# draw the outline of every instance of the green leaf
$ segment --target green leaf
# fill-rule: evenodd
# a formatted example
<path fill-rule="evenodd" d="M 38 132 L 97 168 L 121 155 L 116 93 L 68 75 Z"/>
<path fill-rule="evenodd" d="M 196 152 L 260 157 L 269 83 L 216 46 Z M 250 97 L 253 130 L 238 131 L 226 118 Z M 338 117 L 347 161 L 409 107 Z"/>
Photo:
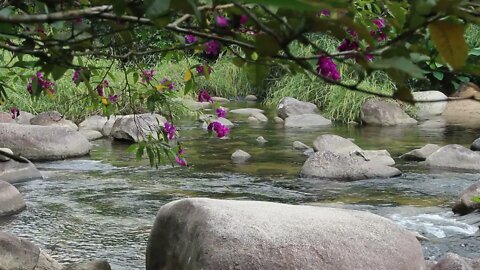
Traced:
<path fill-rule="evenodd" d="M 433 71 L 432 74 L 436 79 L 441 81 L 441 79 L 442 81 L 444 77 L 444 73 L 436 71 Z"/>
<path fill-rule="evenodd" d="M 405 23 L 406 19 L 406 14 L 407 12 L 405 8 L 403 8 L 402 4 L 397 2 L 388 2 L 387 5 L 388 9 L 390 13 L 393 17 L 398 25 L 397 24 L 397 29 L 402 30 Z"/>
<path fill-rule="evenodd" d="M 114 0 L 112 1 L 113 6 L 113 10 L 116 15 L 120 15 L 119 16 L 124 14 L 126 10 L 127 4 L 125 0 Z"/>
<path fill-rule="evenodd" d="M 232 59 L 232 63 L 236 66 L 239 67 L 243 67 L 245 65 L 246 61 L 241 58 L 237 57 L 236 57 Z"/>
<path fill-rule="evenodd" d="M 185 83 L 184 92 L 186 94 L 191 93 L 189 92 L 193 91 L 194 87 L 194 80 L 190 80 Z"/>
<path fill-rule="evenodd" d="M 249 64 L 246 66 L 247 72 L 247 76 L 252 83 L 253 84 L 260 87 L 264 85 L 264 82 L 268 75 L 269 75 L 270 67 L 266 65 L 256 64 Z"/>
<path fill-rule="evenodd" d="M 439 52 L 445 61 L 454 69 L 458 69 L 462 68 L 465 64 L 468 57 L 468 46 L 464 38 L 465 26 L 447 21 L 437 21 L 439 22 L 434 22 L 428 25 L 430 36 L 436 48 Z"/>
<path fill-rule="evenodd" d="M 145 147 L 145 145 L 143 144 L 139 144 L 139 146 L 136 153 L 136 160 L 141 160 L 144 153 Z"/>
<path fill-rule="evenodd" d="M 476 48 L 474 48 L 469 51 L 468 55 L 479 56 L 480 56 L 480 47 Z"/>
<path fill-rule="evenodd" d="M 51 71 L 52 76 L 54 80 L 58 80 L 63 77 L 63 76 L 68 69 L 66 66 L 62 65 L 54 65 Z"/>
<path fill-rule="evenodd" d="M 138 152 L 137 151 L 139 147 L 139 144 L 136 143 L 131 145 L 127 148 L 127 152 L 132 153 Z"/>
<path fill-rule="evenodd" d="M 418 78 L 422 78 L 424 74 L 424 71 L 414 64 L 411 60 L 404 57 L 394 57 L 388 58 L 379 59 L 369 65 L 375 69 L 381 69 L 385 70 L 390 69 L 398 70 L 410 75 L 410 76 Z"/>
<path fill-rule="evenodd" d="M 260 34 L 256 36 L 255 43 L 255 48 L 259 55 L 267 56 L 271 56 L 276 55 L 281 48 L 280 47 L 280 46 L 275 38 L 268 34 Z"/>
<path fill-rule="evenodd" d="M 145 12 L 146 16 L 152 19 L 156 19 L 164 15 L 169 11 L 170 7 L 171 0 L 145 0 L 144 5 Z"/>

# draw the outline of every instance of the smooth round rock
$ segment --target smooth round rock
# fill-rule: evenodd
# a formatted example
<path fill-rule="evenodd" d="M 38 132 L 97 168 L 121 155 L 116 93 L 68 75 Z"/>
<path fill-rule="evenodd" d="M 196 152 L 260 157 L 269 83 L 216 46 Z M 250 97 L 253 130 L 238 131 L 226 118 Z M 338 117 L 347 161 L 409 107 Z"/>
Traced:
<path fill-rule="evenodd" d="M 237 150 L 232 154 L 231 158 L 232 162 L 236 164 L 244 163 L 251 158 L 251 155 L 248 153 L 242 150 Z"/>
<path fill-rule="evenodd" d="M 476 151 L 480 151 L 480 138 L 479 138 L 475 140 L 472 144 L 470 148 L 471 150 Z"/>
<path fill-rule="evenodd" d="M 307 145 L 299 141 L 294 141 L 293 144 L 293 148 L 299 150 L 306 150 L 312 148 Z"/>
<path fill-rule="evenodd" d="M 300 101 L 294 98 L 290 97 L 285 97 L 280 101 L 278 106 L 277 109 L 277 113 L 280 118 L 285 119 L 288 117 L 295 115 L 312 114 L 316 114 L 318 113 L 318 109 L 316 105 L 312 103 L 308 102 Z"/>
<path fill-rule="evenodd" d="M 366 125 L 383 126 L 408 125 L 416 125 L 417 121 L 406 114 L 402 109 L 397 103 L 382 101 L 384 100 L 369 99 L 362 105 L 361 114 L 361 119 Z"/>
<path fill-rule="evenodd" d="M 292 115 L 286 118 L 284 124 L 285 128 L 315 128 L 327 126 L 331 125 L 331 120 L 327 119 L 322 116 L 318 114 L 304 114 L 300 115 Z"/>
<path fill-rule="evenodd" d="M 262 136 L 260 136 L 256 138 L 256 141 L 261 144 L 267 143 L 268 141 Z"/>
<path fill-rule="evenodd" d="M 13 155 L 13 151 L 9 148 L 0 148 L 0 151 L 4 152 L 8 154 Z M 4 155 L 3 156 L 0 152 L 0 162 L 5 162 L 10 160 L 10 158 Z"/>
<path fill-rule="evenodd" d="M 424 161 L 432 154 L 436 151 L 440 149 L 441 147 L 435 144 L 427 144 L 421 148 L 410 151 L 400 156 L 400 158 L 405 160 L 412 161 Z"/>
<path fill-rule="evenodd" d="M 150 135 L 156 138 L 158 130 L 160 130 L 167 121 L 163 116 L 156 114 L 146 113 L 144 114 L 126 115 L 122 117 L 117 119 L 112 127 L 110 135 L 115 139 L 124 141 L 137 142 L 144 140 Z"/>
<path fill-rule="evenodd" d="M 43 178 L 41 174 L 38 170 L 34 164 L 27 160 L 27 162 L 20 162 L 13 160 L 5 162 L 0 162 L 0 179 L 9 183 L 15 183 L 22 182 L 35 179 L 39 179 Z"/>
<path fill-rule="evenodd" d="M 96 131 L 101 132 L 108 120 L 108 118 L 103 116 L 98 115 L 94 115 L 87 118 L 78 125 L 79 129 L 92 130 Z"/>
<path fill-rule="evenodd" d="M 442 147 L 427 157 L 425 162 L 428 166 L 441 168 L 448 169 L 457 170 L 480 171 L 480 152 L 470 150 L 460 145 L 454 144 L 450 144 Z"/>
<path fill-rule="evenodd" d="M 419 109 L 416 113 L 417 116 L 422 119 L 427 119 L 433 116 L 441 115 L 445 110 L 447 106 L 447 102 L 448 98 L 446 95 L 439 91 L 423 91 L 419 92 L 412 92 L 415 101 L 420 101 L 414 105 Z"/>
<path fill-rule="evenodd" d="M 264 113 L 264 110 L 259 109 L 255 108 L 242 108 L 240 109 L 236 109 L 228 111 L 233 114 L 243 115 L 247 115 L 249 116 L 253 114 L 254 113 Z"/>
<path fill-rule="evenodd" d="M 257 101 L 258 98 L 254 95 L 247 95 L 245 98 L 246 101 Z"/>
<path fill-rule="evenodd" d="M 70 128 L 74 130 L 78 130 L 78 126 L 76 124 L 69 120 L 65 119 L 63 115 L 56 111 L 46 111 L 48 112 L 43 112 L 37 115 L 30 119 L 30 123 L 31 125 L 52 126 L 58 126 Z"/>
<path fill-rule="evenodd" d="M 0 217 L 8 216 L 16 214 L 22 212 L 26 207 L 23 197 L 17 189 L 12 185 L 4 181 L 0 180 Z"/>

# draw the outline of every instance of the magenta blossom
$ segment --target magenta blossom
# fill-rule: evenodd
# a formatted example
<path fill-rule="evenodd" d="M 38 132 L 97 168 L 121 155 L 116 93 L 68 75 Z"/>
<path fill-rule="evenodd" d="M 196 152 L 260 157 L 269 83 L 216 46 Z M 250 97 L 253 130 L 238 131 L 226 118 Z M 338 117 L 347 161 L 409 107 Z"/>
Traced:
<path fill-rule="evenodd" d="M 330 10 L 326 9 L 324 9 L 322 10 L 318 12 L 317 11 L 317 16 L 326 16 L 326 17 L 330 16 Z"/>
<path fill-rule="evenodd" d="M 178 154 L 181 155 L 185 154 L 185 149 L 184 149 L 180 147 L 178 151 Z"/>
<path fill-rule="evenodd" d="M 189 34 L 185 36 L 185 42 L 188 44 L 192 44 L 198 41 L 198 38 L 195 36 L 191 34 Z"/>
<path fill-rule="evenodd" d="M 36 72 L 35 76 L 31 77 L 30 81 L 27 86 L 27 89 L 30 94 L 34 93 L 33 92 L 33 81 L 36 79 L 39 86 L 40 86 L 41 90 L 48 90 L 52 93 L 54 93 L 56 92 L 52 89 L 55 84 L 47 79 L 44 78 L 42 72 Z"/>
<path fill-rule="evenodd" d="M 12 119 L 16 119 L 20 114 L 20 110 L 16 107 L 12 107 L 10 110 L 11 116 L 12 114 Z"/>
<path fill-rule="evenodd" d="M 199 93 L 198 97 L 198 101 L 201 102 L 213 102 L 213 101 L 207 90 L 201 90 Z"/>
<path fill-rule="evenodd" d="M 173 123 L 167 122 L 164 125 L 163 129 L 167 134 L 167 136 L 169 140 L 173 140 L 175 136 L 176 130 L 177 130 Z"/>
<path fill-rule="evenodd" d="M 173 90 L 174 88 L 174 83 L 169 80 L 170 79 L 164 78 L 161 82 L 161 84 L 167 87 L 168 87 L 169 90 Z"/>
<path fill-rule="evenodd" d="M 352 41 L 349 39 L 344 39 L 340 44 L 337 49 L 341 52 L 345 51 L 349 51 L 358 50 L 359 46 L 359 45 L 356 41 Z"/>
<path fill-rule="evenodd" d="M 347 31 L 348 35 L 349 33 L 350 35 L 353 39 L 358 39 L 358 33 L 353 29 L 349 28 Z"/>
<path fill-rule="evenodd" d="M 109 95 L 108 100 L 112 103 L 116 103 L 118 100 L 118 95 L 116 94 L 112 95 Z"/>
<path fill-rule="evenodd" d="M 108 88 L 109 86 L 110 88 L 109 81 L 107 80 L 105 80 L 96 86 L 96 90 L 99 96 L 104 96 L 104 87 Z"/>
<path fill-rule="evenodd" d="M 207 128 L 209 132 L 214 131 L 217 133 L 217 137 L 220 138 L 227 136 L 229 134 L 230 130 L 228 127 L 217 121 L 214 121 L 209 124 Z"/>
<path fill-rule="evenodd" d="M 142 82 L 146 83 L 150 82 L 153 78 L 155 72 L 152 68 L 149 72 L 148 70 L 143 70 L 142 73 Z"/>
<path fill-rule="evenodd" d="M 210 73 L 214 70 L 209 66 L 204 65 L 200 65 L 196 67 L 196 70 L 198 74 L 203 75 L 207 75 L 212 74 Z M 204 68 L 208 67 L 207 68 L 207 69 Z"/>
<path fill-rule="evenodd" d="M 379 30 L 384 28 L 386 25 L 385 18 L 382 18 L 378 19 L 374 19 L 372 22 L 376 25 Z"/>
<path fill-rule="evenodd" d="M 222 27 L 228 27 L 229 23 L 229 22 L 228 18 L 227 18 L 223 16 L 216 16 L 216 22 L 217 26 Z"/>
<path fill-rule="evenodd" d="M 79 78 L 80 72 L 83 70 L 81 69 L 75 69 L 73 75 L 72 80 L 73 82 L 77 82 Z"/>
<path fill-rule="evenodd" d="M 227 114 L 227 110 L 225 108 L 219 107 L 221 108 L 217 108 L 216 111 L 217 117 L 221 118 L 225 118 Z"/>
<path fill-rule="evenodd" d="M 317 66 L 317 70 L 316 68 L 318 74 L 328 78 L 332 80 L 337 81 L 341 79 L 341 76 L 338 70 L 336 65 L 330 57 L 322 56 L 321 55 L 318 59 Z"/>
<path fill-rule="evenodd" d="M 205 43 L 204 44 L 204 50 L 207 55 L 210 55 L 215 56 L 219 54 L 220 53 L 221 45 L 218 41 L 214 40 L 211 40 Z"/>
<path fill-rule="evenodd" d="M 185 159 L 180 157 L 181 156 L 176 155 L 175 158 L 175 162 L 181 166 L 183 167 L 188 165 L 187 164 L 187 163 Z"/>
<path fill-rule="evenodd" d="M 370 34 L 371 36 L 376 38 L 378 42 L 380 42 L 384 41 L 388 39 L 388 36 L 383 32 L 379 30 L 375 31 L 371 31 Z"/>

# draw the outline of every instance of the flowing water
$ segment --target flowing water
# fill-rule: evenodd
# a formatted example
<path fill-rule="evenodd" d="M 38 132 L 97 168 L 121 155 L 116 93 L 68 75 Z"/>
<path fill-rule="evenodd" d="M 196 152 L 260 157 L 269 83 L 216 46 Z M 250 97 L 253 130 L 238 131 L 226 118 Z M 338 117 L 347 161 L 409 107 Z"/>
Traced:
<path fill-rule="evenodd" d="M 116 270 L 144 269 L 146 245 L 149 231 L 159 208 L 167 202 L 186 197 L 203 197 L 228 199 L 273 201 L 294 204 L 324 205 L 364 210 L 384 216 L 409 229 L 417 231 L 431 240 L 423 243 L 426 257 L 437 258 L 448 250 L 465 256 L 478 257 L 477 247 L 480 243 L 478 228 L 480 216 L 473 214 L 463 217 L 454 216 L 449 209 L 460 191 L 480 178 L 480 174 L 447 172 L 431 170 L 416 162 L 403 162 L 397 159 L 397 165 L 404 173 L 401 177 L 348 182 L 309 180 L 301 179 L 297 176 L 306 157 L 303 153 L 292 149 L 292 142 L 298 140 L 310 144 L 317 135 L 331 133 L 354 139 L 356 144 L 365 149 L 386 149 L 395 157 L 414 148 L 420 147 L 427 143 L 447 144 L 456 143 L 467 146 L 480 135 L 480 129 L 467 129 L 459 127 L 420 127 L 378 128 L 337 125 L 316 130 L 286 129 L 277 124 L 253 125 L 246 122 L 246 117 L 229 115 L 236 125 L 228 139 L 210 138 L 194 119 L 183 119 L 180 124 L 190 167 L 181 169 L 168 166 L 151 169 L 146 161 L 137 162 L 126 150 L 128 145 L 102 140 L 94 142 L 95 146 L 90 157 L 36 164 L 46 178 L 16 185 L 27 201 L 27 210 L 16 216 L 0 221 L 0 229 L 30 239 L 62 263 L 98 258 L 106 258 Z M 230 154 L 237 149 L 242 149 L 253 155 L 250 161 L 243 165 L 230 164 Z M 265 137 L 269 141 L 261 146 L 256 142 L 257 135 Z M 227 107 L 243 107 L 253 105 L 238 103 Z M 268 117 L 272 118 L 274 110 L 267 110 Z"/>

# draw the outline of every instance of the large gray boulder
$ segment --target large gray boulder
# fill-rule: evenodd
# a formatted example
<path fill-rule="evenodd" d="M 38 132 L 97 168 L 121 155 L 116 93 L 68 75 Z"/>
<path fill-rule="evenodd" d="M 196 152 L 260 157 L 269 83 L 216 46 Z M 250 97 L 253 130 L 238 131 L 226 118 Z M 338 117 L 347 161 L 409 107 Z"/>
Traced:
<path fill-rule="evenodd" d="M 400 158 L 405 160 L 412 161 L 424 161 L 432 154 L 436 151 L 440 149 L 441 147 L 435 144 L 427 144 L 421 148 L 410 151 L 400 156 Z"/>
<path fill-rule="evenodd" d="M 122 118 L 123 116 L 124 115 L 119 115 L 115 116 L 111 115 L 107 120 L 102 129 L 101 132 L 103 136 L 107 137 L 111 136 L 111 133 L 113 126 L 117 120 Z"/>
<path fill-rule="evenodd" d="M 10 234 L 4 232 L 0 232 L 0 269 L 5 270 L 60 270 L 62 269 L 61 265 L 29 241 L 21 238 L 18 238 Z"/>
<path fill-rule="evenodd" d="M 464 147 L 460 145 L 455 144 L 451 144 L 443 147 L 436 151 L 426 158 L 426 163 L 428 166 L 449 169 L 463 170 L 480 171 L 480 152 L 473 151 Z"/>
<path fill-rule="evenodd" d="M 480 269 L 480 260 L 476 260 L 468 258 L 462 257 L 454 253 L 448 253 L 446 254 L 440 258 L 438 262 L 430 268 L 427 268 L 427 270 L 476 270 Z"/>
<path fill-rule="evenodd" d="M 5 162 L 0 162 L 0 179 L 10 183 L 14 183 L 21 182 L 34 179 L 42 178 L 41 174 L 35 166 L 35 165 L 25 159 L 25 162 L 19 162 L 14 160 L 10 160 Z"/>
<path fill-rule="evenodd" d="M 311 114 L 316 114 L 318 113 L 318 109 L 316 105 L 312 103 L 308 102 L 300 101 L 294 98 L 290 97 L 284 97 L 280 102 L 277 108 L 277 115 L 283 119 L 287 119 L 286 118 L 294 115 Z"/>
<path fill-rule="evenodd" d="M 264 113 L 264 110 L 255 108 L 240 108 L 242 109 L 238 109 L 230 110 L 229 113 L 241 115 L 244 115 L 249 116 L 254 113 Z"/>
<path fill-rule="evenodd" d="M 109 263 L 105 260 L 98 259 L 96 260 L 88 261 L 84 262 L 74 263 L 68 265 L 62 270 L 111 270 L 111 267 Z"/>
<path fill-rule="evenodd" d="M 94 115 L 87 118 L 78 125 L 80 131 L 81 130 L 92 130 L 96 131 L 101 132 L 108 120 L 108 118 L 103 116 L 98 115 Z"/>
<path fill-rule="evenodd" d="M 354 151 L 361 151 L 362 149 L 350 140 L 337 135 L 329 134 L 319 135 L 314 141 L 313 144 L 314 149 L 318 152 L 329 151 L 339 153 L 343 153 L 348 154 Z"/>
<path fill-rule="evenodd" d="M 80 129 L 79 132 L 81 134 L 89 141 L 92 141 L 97 140 L 103 138 L 103 134 L 99 131 L 86 129 Z"/>
<path fill-rule="evenodd" d="M 13 215 L 19 213 L 25 209 L 26 207 L 23 197 L 17 189 L 12 185 L 4 181 L 0 180 L 0 217 L 8 216 Z M 1 267 L 0 268 L 0 269 L 4 270 Z M 0 257 L 1 259 L 1 254 Z M 1 261 L 0 265 L 1 266 Z"/>
<path fill-rule="evenodd" d="M 317 152 L 309 157 L 302 167 L 300 174 L 301 177 L 310 178 L 318 178 L 323 179 L 348 181 L 375 178 L 386 178 L 400 175 L 401 173 L 398 169 L 388 166 L 384 161 L 380 162 L 377 160 L 371 160 L 358 152 L 354 152 L 349 154 L 341 154 L 329 151 L 323 151 L 321 152 Z"/>
<path fill-rule="evenodd" d="M 286 118 L 284 124 L 285 128 L 315 128 L 327 126 L 331 125 L 331 120 L 327 119 L 322 116 L 318 114 L 304 114 L 300 115 L 292 115 Z"/>
<path fill-rule="evenodd" d="M 472 199 L 476 198 L 480 198 L 480 180 L 478 180 L 478 181 L 469 186 L 469 187 L 460 194 L 460 197 L 456 202 L 452 208 L 452 211 L 457 214 L 463 215 L 468 214 L 476 210 L 480 209 L 480 202 L 477 202 Z"/>
<path fill-rule="evenodd" d="M 480 138 L 479 138 L 475 140 L 472 144 L 470 148 L 471 150 L 476 151 L 480 151 Z"/>
<path fill-rule="evenodd" d="M 417 116 L 422 119 L 427 119 L 432 116 L 441 115 L 445 110 L 447 106 L 447 102 L 448 98 L 446 95 L 439 91 L 424 91 L 420 92 L 413 92 L 413 96 L 415 101 L 420 101 L 415 104 L 418 109 Z"/>
<path fill-rule="evenodd" d="M 56 111 L 46 111 L 48 112 L 43 112 L 37 115 L 30 119 L 30 123 L 31 125 L 52 126 L 58 126 L 70 128 L 74 130 L 78 130 L 78 126 L 76 124 L 69 120 L 65 119 L 63 115 Z"/>
<path fill-rule="evenodd" d="M 201 269 L 232 269 L 241 270 L 260 269 L 264 270 L 295 269 L 349 270 L 353 269 L 370 270 L 423 270 L 425 266 L 421 246 L 413 234 L 384 218 L 371 213 L 345 209 L 292 205 L 256 201 L 218 200 L 203 198 L 193 198 L 175 201 L 162 206 L 158 213 L 149 238 L 146 256 L 146 270 Z"/>
<path fill-rule="evenodd" d="M 55 160 L 81 156 L 88 154 L 92 146 L 85 137 L 78 132 L 66 127 L 56 126 L 22 125 L 4 123 L 0 125 L 0 147 L 7 147 L 13 150 L 15 154 L 25 157 L 31 160 Z"/>
<path fill-rule="evenodd" d="M 113 126 L 110 134 L 114 139 L 127 141 L 136 142 L 143 140 L 149 135 L 151 135 L 155 138 L 157 137 L 157 133 L 163 126 L 167 121 L 163 116 L 156 114 L 145 113 L 147 114 L 126 115 L 116 120 Z"/>
<path fill-rule="evenodd" d="M 381 100 L 369 99 L 362 105 L 361 114 L 361 118 L 363 122 L 368 125 L 383 126 L 408 125 L 417 124 L 417 121 L 406 114 L 397 103 L 388 102 Z"/>

